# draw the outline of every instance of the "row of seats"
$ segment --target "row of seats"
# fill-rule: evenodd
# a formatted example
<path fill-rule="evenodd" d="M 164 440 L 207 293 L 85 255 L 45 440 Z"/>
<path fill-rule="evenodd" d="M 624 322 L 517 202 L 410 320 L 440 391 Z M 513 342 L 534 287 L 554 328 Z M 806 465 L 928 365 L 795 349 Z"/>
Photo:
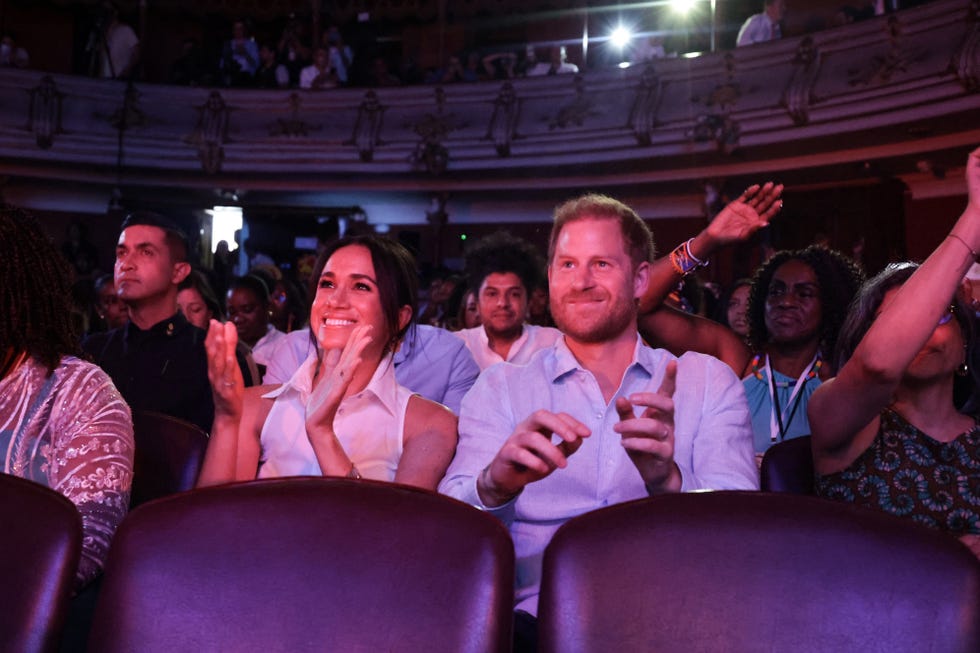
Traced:
<path fill-rule="evenodd" d="M 190 491 L 139 506 L 125 519 L 113 541 L 89 643 L 91 651 L 448 651 L 508 651 L 511 643 L 515 555 L 507 530 L 492 516 L 438 494 L 391 484 L 319 477 L 264 480 Z M 980 561 L 951 537 L 890 516 L 811 497 L 759 492 L 717 492 L 659 496 L 609 507 L 572 519 L 557 532 L 545 555 L 539 618 L 541 651 L 971 651 L 980 651 Z M 10 476 L 0 478 L 0 519 L 8 526 L 0 562 L 7 610 L 0 611 L 0 642 L 10 651 L 50 651 L 64 613 L 80 529 L 70 504 L 54 492 Z"/>
<path fill-rule="evenodd" d="M 130 504 L 132 509 L 148 501 L 193 488 L 202 464 L 207 444 L 207 434 L 191 423 L 160 413 L 145 411 L 138 411 L 133 414 L 136 451 L 134 466 L 134 479 Z M 761 473 L 761 487 L 763 491 L 782 492 L 810 495 L 814 494 L 812 454 L 810 448 L 810 435 L 779 442 L 768 449 L 763 459 Z"/>

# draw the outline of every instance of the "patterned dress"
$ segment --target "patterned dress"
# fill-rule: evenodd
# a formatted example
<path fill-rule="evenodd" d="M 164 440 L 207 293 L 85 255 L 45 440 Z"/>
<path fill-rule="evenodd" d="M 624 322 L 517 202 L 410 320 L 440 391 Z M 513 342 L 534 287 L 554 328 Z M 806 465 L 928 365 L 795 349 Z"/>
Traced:
<path fill-rule="evenodd" d="M 826 498 L 852 503 L 911 519 L 921 524 L 956 534 L 980 534 L 980 424 L 948 443 L 937 441 L 910 424 L 896 412 L 886 409 L 881 416 L 880 428 L 871 445 L 844 471 L 816 477 L 817 494 Z"/>
<path fill-rule="evenodd" d="M 96 366 L 73 357 L 64 357 L 52 374 L 36 360 L 29 358 L 0 382 L 0 445 L 3 456 L 3 472 L 40 483 L 63 494 L 76 505 L 83 519 L 82 553 L 75 585 L 77 590 L 98 575 L 103 566 L 112 536 L 127 511 L 133 472 L 134 439 L 130 410 L 106 373 Z"/>

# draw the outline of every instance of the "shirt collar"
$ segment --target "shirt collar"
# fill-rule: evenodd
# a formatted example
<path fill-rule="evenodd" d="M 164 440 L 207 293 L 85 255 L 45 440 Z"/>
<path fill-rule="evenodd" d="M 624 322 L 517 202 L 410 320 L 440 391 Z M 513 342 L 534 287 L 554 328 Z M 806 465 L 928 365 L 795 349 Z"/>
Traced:
<path fill-rule="evenodd" d="M 415 323 L 411 323 L 404 336 L 401 340 L 398 349 L 395 353 L 393 359 L 396 367 L 402 363 L 412 355 L 413 344 L 417 335 L 418 331 Z"/>
<path fill-rule="evenodd" d="M 398 386 L 394 373 L 394 367 L 390 353 L 382 359 L 365 389 L 357 395 L 345 398 L 343 402 L 368 394 L 372 395 L 393 415 L 397 415 L 397 394 Z M 311 393 L 313 377 L 318 361 L 317 353 L 315 349 L 297 370 L 290 379 L 277 388 L 263 395 L 263 398 L 275 399 L 289 392 L 297 392 L 304 404 Z"/>
<path fill-rule="evenodd" d="M 554 348 L 553 368 L 550 375 L 553 382 L 566 374 L 575 370 L 585 370 L 568 347 L 563 336 L 556 341 Z M 637 335 L 632 362 L 626 371 L 627 375 L 634 366 L 645 371 L 648 375 L 653 376 L 655 365 L 654 357 L 650 348 L 644 345 L 638 333 Z"/>
<path fill-rule="evenodd" d="M 142 330 L 131 321 L 127 323 L 124 333 L 127 340 L 132 339 L 137 340 L 157 335 L 167 337 L 172 337 L 181 332 L 190 326 L 190 324 L 181 312 L 177 311 L 174 315 L 155 324 L 146 330 Z"/>

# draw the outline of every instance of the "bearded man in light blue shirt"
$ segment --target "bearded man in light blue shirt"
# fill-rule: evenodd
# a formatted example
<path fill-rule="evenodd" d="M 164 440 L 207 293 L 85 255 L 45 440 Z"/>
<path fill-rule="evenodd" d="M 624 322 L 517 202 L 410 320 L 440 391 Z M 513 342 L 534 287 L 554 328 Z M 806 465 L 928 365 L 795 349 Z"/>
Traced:
<path fill-rule="evenodd" d="M 637 333 L 637 303 L 649 281 L 653 247 L 651 231 L 631 208 L 607 196 L 587 195 L 557 207 L 549 245 L 548 274 L 552 315 L 563 336 L 552 346 L 537 352 L 525 366 L 502 363 L 485 370 L 462 402 L 458 450 L 439 491 L 481 508 L 500 518 L 511 530 L 517 557 L 516 599 L 519 618 L 536 613 L 542 555 L 555 530 L 570 518 L 607 505 L 660 493 L 709 489 L 758 489 L 758 477 L 753 456 L 752 433 L 742 384 L 729 368 L 715 358 L 691 352 L 675 359 L 668 351 L 646 347 Z"/>

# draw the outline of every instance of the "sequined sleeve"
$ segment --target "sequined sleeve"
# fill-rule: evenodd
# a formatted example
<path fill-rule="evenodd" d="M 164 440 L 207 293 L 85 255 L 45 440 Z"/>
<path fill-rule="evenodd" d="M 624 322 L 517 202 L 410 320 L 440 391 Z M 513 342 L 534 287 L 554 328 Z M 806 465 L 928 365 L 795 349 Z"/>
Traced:
<path fill-rule="evenodd" d="M 133 473 L 134 444 L 131 412 L 109 377 L 98 367 L 76 360 L 62 368 L 68 376 L 56 391 L 40 453 L 47 461 L 46 470 L 48 486 L 61 492 L 75 504 L 83 518 L 83 536 L 82 553 L 76 578 L 76 588 L 83 586 L 97 576 L 103 567 L 113 534 L 127 512 Z"/>

